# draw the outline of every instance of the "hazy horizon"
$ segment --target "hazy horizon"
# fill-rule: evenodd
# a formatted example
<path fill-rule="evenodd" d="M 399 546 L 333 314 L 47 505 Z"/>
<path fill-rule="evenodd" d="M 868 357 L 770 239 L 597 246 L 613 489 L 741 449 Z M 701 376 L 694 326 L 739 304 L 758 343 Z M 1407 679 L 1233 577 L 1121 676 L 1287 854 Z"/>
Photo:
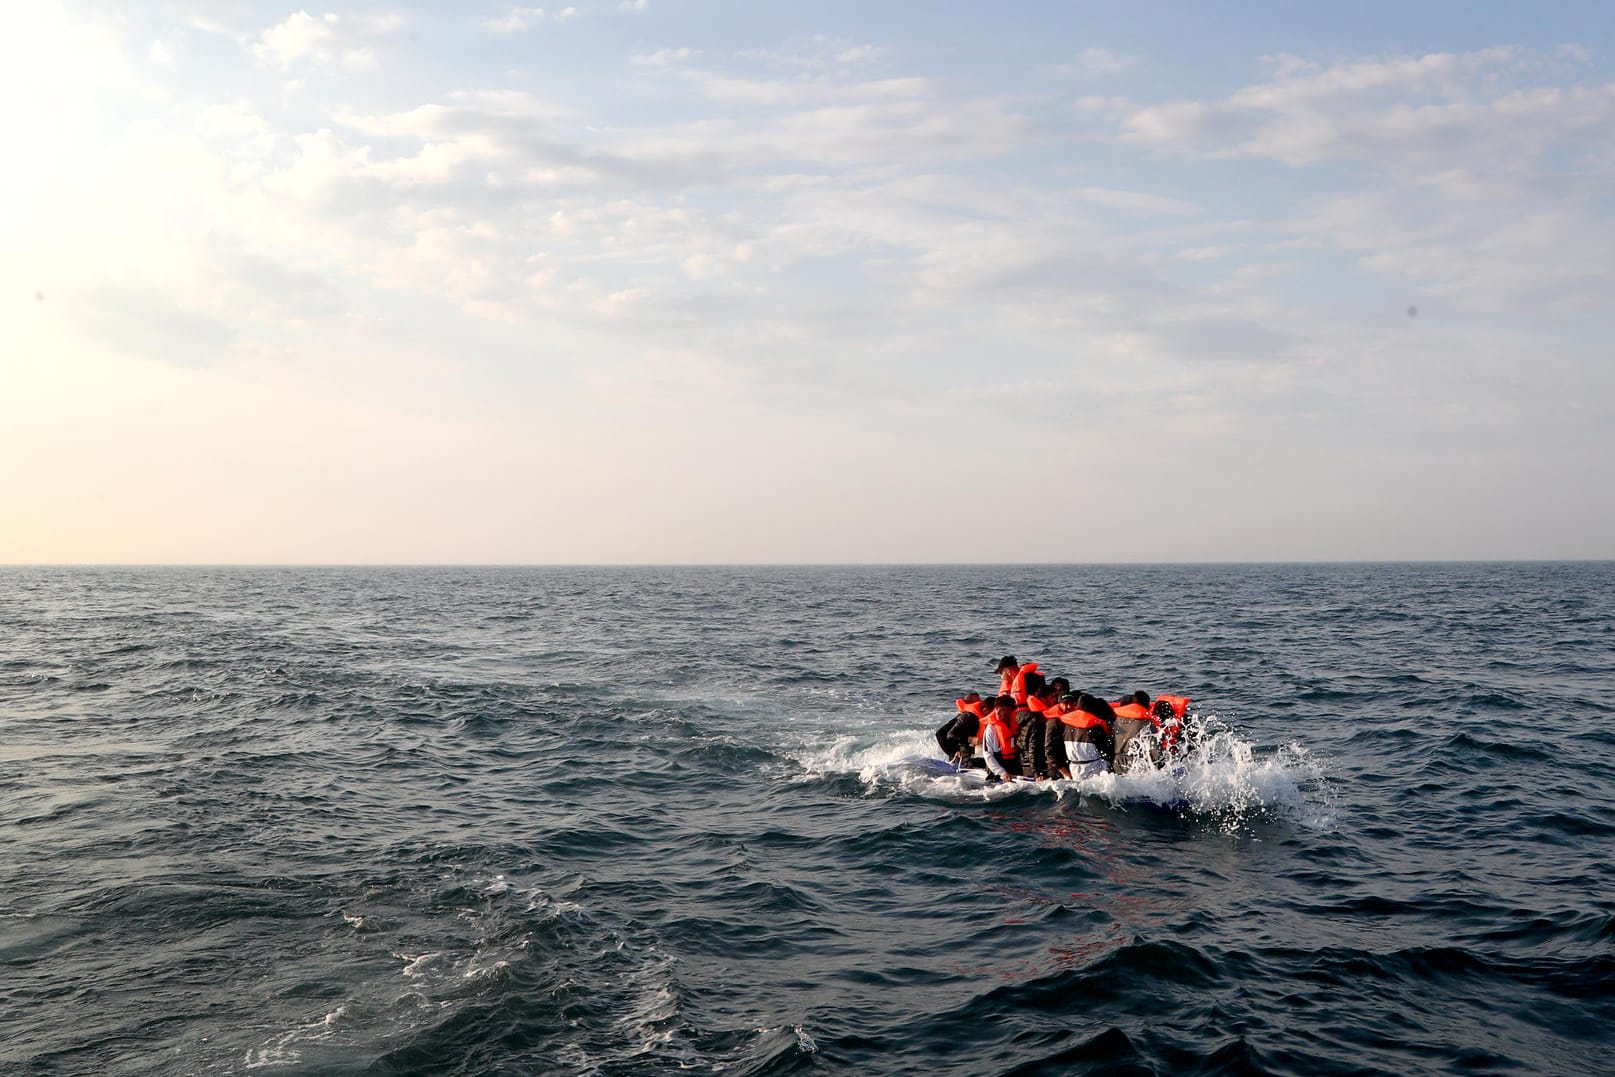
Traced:
<path fill-rule="evenodd" d="M 1600 3 L 1367 5 L 1299 11 L 1278 3 L 988 6 L 630 2 L 289 4 L 245 0 L 42 0 L 12 14 L 0 48 L 0 111 L 14 149 L 0 178 L 0 565 L 573 565 L 1140 564 L 1615 559 L 1615 199 L 1615 25 Z"/>
<path fill-rule="evenodd" d="M 327 568 L 334 569 L 465 569 L 488 568 L 534 569 L 773 568 L 835 569 L 844 568 L 947 568 L 1178 567 L 1429 565 L 1460 565 L 1601 564 L 1615 562 L 1615 558 L 1521 558 L 1325 560 L 1032 561 L 1020 562 L 955 561 L 919 562 L 881 561 L 853 562 L 388 562 L 24 562 L 0 563 L 0 569 L 52 568 L 71 569 L 213 569 L 218 568 L 251 569 Z"/>

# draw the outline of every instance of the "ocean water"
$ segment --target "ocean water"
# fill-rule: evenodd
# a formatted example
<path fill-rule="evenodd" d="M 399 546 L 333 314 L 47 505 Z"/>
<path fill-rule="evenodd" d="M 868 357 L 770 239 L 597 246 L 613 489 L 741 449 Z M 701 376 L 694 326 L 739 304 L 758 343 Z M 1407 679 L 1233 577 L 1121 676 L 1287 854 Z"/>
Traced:
<path fill-rule="evenodd" d="M 0 568 L 0 1072 L 8 1074 L 1607 1074 L 1615 1071 L 1615 719 L 1615 563 L 1064 567 L 281 569 Z M 1201 737 L 1183 772 L 996 789 L 939 769 L 932 732 L 1006 651 L 1110 696 L 1137 688 L 1190 694 Z"/>

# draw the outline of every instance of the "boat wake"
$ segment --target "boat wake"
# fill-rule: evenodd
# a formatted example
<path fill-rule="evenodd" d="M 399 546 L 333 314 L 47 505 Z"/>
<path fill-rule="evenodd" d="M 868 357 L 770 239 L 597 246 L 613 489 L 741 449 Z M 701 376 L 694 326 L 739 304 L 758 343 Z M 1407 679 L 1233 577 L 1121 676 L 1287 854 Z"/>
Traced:
<path fill-rule="evenodd" d="M 1185 752 L 1161 766 L 1137 765 L 1126 774 L 1106 773 L 1082 779 L 988 783 L 984 771 L 958 768 L 943 758 L 930 732 L 905 731 L 871 744 L 866 738 L 844 736 L 799 758 L 801 776 L 812 779 L 856 775 L 869 795 L 905 794 L 955 801 L 991 801 L 1035 797 L 1103 801 L 1115 809 L 1165 811 L 1218 823 L 1231 832 L 1262 817 L 1280 817 L 1315 830 L 1333 830 L 1337 818 L 1329 792 L 1325 762 L 1297 743 L 1261 750 L 1215 716 L 1190 713 L 1185 720 Z"/>

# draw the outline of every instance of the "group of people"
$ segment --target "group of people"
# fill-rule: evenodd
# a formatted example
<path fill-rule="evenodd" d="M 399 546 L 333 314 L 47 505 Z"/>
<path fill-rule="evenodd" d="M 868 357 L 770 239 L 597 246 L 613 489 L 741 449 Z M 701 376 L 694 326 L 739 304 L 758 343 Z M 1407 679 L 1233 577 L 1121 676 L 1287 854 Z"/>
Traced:
<path fill-rule="evenodd" d="M 985 697 L 974 691 L 955 701 L 958 713 L 935 732 L 944 755 L 959 767 L 985 767 L 989 781 L 1046 780 L 1087 777 L 1108 771 L 1123 773 L 1142 764 L 1157 766 L 1181 748 L 1183 722 L 1190 700 L 1182 696 L 1159 696 L 1152 700 L 1147 692 L 1137 691 L 1119 701 L 1108 701 L 1087 692 L 1073 691 L 1067 677 L 1044 678 L 1036 662 L 1020 663 L 1014 656 L 1004 656 L 995 668 L 1000 678 L 998 691 Z"/>

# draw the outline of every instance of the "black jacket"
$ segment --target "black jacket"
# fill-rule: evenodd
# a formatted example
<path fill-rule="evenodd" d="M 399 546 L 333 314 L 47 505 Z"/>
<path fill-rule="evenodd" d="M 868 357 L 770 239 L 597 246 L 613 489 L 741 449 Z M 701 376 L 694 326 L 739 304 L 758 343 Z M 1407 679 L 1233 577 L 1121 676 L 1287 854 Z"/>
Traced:
<path fill-rule="evenodd" d="M 1023 708 L 1016 712 L 1017 731 L 1015 739 L 1022 774 L 1027 777 L 1036 778 L 1046 777 L 1049 773 L 1046 763 L 1045 732 L 1046 723 L 1042 714 Z"/>
<path fill-rule="evenodd" d="M 980 720 L 975 714 L 960 712 L 937 729 L 936 736 L 939 746 L 947 758 L 956 760 L 961 754 L 968 760 L 972 752 L 971 739 L 979 734 Z"/>

